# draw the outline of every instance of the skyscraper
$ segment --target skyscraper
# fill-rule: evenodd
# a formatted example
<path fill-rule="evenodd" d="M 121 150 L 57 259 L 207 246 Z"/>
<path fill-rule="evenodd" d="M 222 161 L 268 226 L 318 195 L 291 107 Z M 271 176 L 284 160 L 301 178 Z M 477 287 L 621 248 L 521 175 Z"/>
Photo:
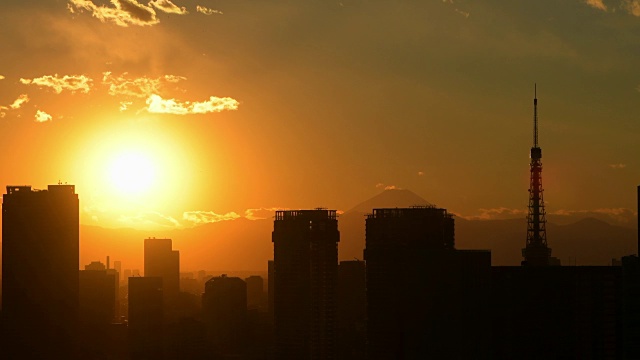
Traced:
<path fill-rule="evenodd" d="M 454 250 L 454 219 L 446 210 L 432 206 L 423 207 L 374 209 L 366 220 L 366 247 L 365 251 L 366 269 L 367 331 L 367 359 L 442 359 L 487 358 L 490 324 L 487 314 L 491 268 L 490 251 Z"/>
<path fill-rule="evenodd" d="M 36 190 L 28 186 L 7 186 L 3 199 L 2 214 L 3 321 L 3 341 L 2 352 L 6 358 L 57 358 L 72 359 L 77 357 L 77 337 L 79 290 L 79 201 L 73 185 L 48 185 L 48 190 Z"/>
<path fill-rule="evenodd" d="M 339 240 L 338 222 L 335 210 L 317 209 L 307 210 L 277 211 L 272 236 L 274 247 L 274 316 L 276 347 L 276 359 L 334 359 L 336 348 L 335 318 L 336 308 L 335 297 L 337 282 L 337 244 Z"/>
<path fill-rule="evenodd" d="M 219 277 L 213 277 L 205 283 L 205 291 L 202 297 L 203 318 L 205 323 L 207 340 L 214 354 L 223 358 L 230 357 L 240 357 L 243 353 L 247 335 L 247 283 L 238 277 L 228 277 L 224 274 Z"/>
<path fill-rule="evenodd" d="M 163 279 L 160 277 L 148 277 L 133 277 L 129 278 L 128 287 L 128 307 L 129 311 L 128 336 L 131 358 L 144 360 L 153 359 L 163 359 L 165 350 L 163 339 L 164 329 L 166 324 L 164 320 L 163 291 L 162 287 Z"/>
<path fill-rule="evenodd" d="M 177 300 L 180 289 L 179 284 L 180 279 L 179 258 L 179 251 L 172 249 L 172 239 L 167 239 L 148 238 L 144 240 L 144 277 L 158 277 L 162 278 L 162 286 L 164 299 L 165 313 L 168 317 L 167 320 L 171 320 L 172 308 Z"/>

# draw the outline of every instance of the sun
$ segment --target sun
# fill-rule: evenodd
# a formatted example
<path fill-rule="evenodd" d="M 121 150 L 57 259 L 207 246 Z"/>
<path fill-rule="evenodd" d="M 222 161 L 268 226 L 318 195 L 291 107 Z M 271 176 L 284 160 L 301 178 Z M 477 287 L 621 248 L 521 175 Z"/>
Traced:
<path fill-rule="evenodd" d="M 156 179 L 156 167 L 151 157 L 139 152 L 132 151 L 120 153 L 114 157 L 108 167 L 108 177 L 113 188 L 118 192 L 128 195 L 140 195 L 150 191 L 154 184 Z"/>

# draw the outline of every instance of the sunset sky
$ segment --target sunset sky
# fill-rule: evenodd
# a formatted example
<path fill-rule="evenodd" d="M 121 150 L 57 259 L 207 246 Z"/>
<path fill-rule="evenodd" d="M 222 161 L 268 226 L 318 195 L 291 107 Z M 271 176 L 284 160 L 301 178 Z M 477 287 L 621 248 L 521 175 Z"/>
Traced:
<path fill-rule="evenodd" d="M 529 150 L 532 144 L 533 87 L 537 82 L 545 199 L 549 213 L 597 211 L 630 217 L 636 207 L 635 187 L 640 181 L 640 0 L 499 1 L 425 0 L 156 0 L 66 1 L 4 0 L 0 6 L 0 185 L 28 184 L 40 189 L 59 181 L 75 185 L 81 201 L 81 223 L 109 227 L 157 228 L 184 227 L 247 216 L 253 218 L 273 216 L 272 209 L 326 207 L 345 211 L 388 187 L 408 189 L 462 217 L 523 217 L 528 200 Z"/>

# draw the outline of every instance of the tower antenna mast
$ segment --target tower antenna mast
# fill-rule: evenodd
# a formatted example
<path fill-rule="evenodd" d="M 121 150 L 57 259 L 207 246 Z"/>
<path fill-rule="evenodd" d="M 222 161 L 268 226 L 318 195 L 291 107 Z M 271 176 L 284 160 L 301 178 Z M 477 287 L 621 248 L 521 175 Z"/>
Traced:
<path fill-rule="evenodd" d="M 529 200 L 527 222 L 527 233 L 526 246 L 522 251 L 524 259 L 523 264 L 530 266 L 548 266 L 551 255 L 551 249 L 547 246 L 546 225 L 546 215 L 543 197 L 542 176 L 542 165 L 541 161 L 542 153 L 538 143 L 538 125 L 537 102 L 537 85 L 534 83 L 534 115 L 533 146 L 530 153 L 530 177 Z"/>

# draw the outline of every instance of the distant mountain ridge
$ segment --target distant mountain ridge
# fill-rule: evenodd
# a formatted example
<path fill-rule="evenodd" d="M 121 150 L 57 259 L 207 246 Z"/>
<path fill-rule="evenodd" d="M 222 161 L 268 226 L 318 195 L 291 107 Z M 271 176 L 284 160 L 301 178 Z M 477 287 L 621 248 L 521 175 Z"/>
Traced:
<path fill-rule="evenodd" d="M 373 197 L 356 205 L 356 206 L 345 212 L 345 214 L 356 213 L 370 213 L 375 208 L 385 208 L 404 207 L 417 206 L 432 205 L 429 202 L 413 192 L 405 189 L 388 189 Z"/>

